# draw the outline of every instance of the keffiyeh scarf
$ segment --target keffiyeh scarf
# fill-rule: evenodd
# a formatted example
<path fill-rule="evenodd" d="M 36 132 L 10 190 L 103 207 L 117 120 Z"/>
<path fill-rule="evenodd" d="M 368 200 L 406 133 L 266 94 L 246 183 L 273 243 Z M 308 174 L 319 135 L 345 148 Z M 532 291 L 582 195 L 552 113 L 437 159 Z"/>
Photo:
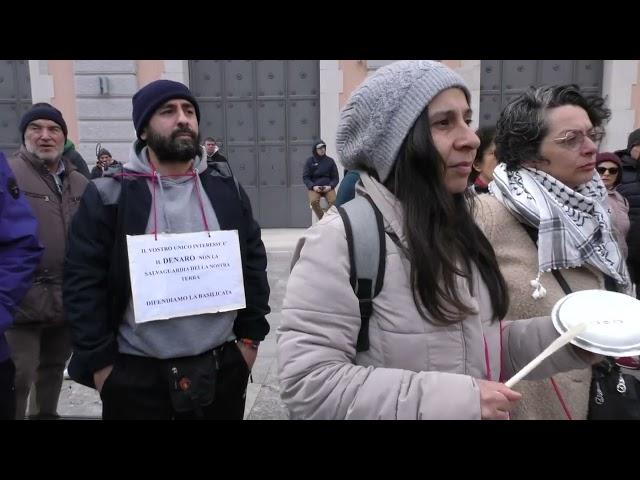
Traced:
<path fill-rule="evenodd" d="M 538 253 L 539 271 L 538 278 L 531 284 L 538 289 L 540 274 L 555 269 L 567 269 L 588 264 L 614 279 L 620 292 L 631 293 L 631 284 L 625 262 L 611 230 L 611 222 L 605 202 L 607 195 L 606 189 L 595 172 L 591 180 L 573 190 L 553 177 L 535 168 L 523 167 L 515 171 L 506 172 L 506 166 L 503 162 L 497 166 L 494 172 L 494 180 L 489 187 L 491 194 L 507 208 L 519 221 L 538 229 Z"/>

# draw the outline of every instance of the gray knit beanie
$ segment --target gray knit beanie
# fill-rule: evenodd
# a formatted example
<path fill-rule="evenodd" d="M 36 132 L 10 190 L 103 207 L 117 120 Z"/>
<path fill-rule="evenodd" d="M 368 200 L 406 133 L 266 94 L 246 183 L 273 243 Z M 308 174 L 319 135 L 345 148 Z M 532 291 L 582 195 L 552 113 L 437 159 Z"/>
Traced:
<path fill-rule="evenodd" d="M 424 60 L 409 60 L 395 62 L 379 69 L 362 83 L 352 94 L 341 113 L 337 130 L 336 143 L 338 154 L 344 167 L 350 170 L 362 165 L 372 168 L 377 172 L 381 182 L 385 181 L 391 170 L 403 141 L 418 117 L 436 95 L 442 91 L 452 87 L 461 87 L 469 101 L 470 93 L 463 79 L 456 73 L 440 62 Z"/>

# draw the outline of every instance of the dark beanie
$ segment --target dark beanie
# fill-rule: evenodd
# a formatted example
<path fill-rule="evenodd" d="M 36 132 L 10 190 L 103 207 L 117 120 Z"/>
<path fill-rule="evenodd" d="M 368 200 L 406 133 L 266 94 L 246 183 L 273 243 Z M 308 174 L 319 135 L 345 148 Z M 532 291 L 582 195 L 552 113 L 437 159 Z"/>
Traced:
<path fill-rule="evenodd" d="M 635 130 L 629 134 L 627 148 L 628 149 L 630 150 L 633 146 L 640 144 L 640 129 Z"/>
<path fill-rule="evenodd" d="M 154 113 L 161 105 L 170 100 L 179 98 L 189 100 L 195 108 L 198 122 L 200 122 L 200 112 L 198 104 L 191 92 L 184 84 L 169 80 L 155 80 L 142 88 L 132 97 L 133 110 L 132 117 L 137 136 L 139 138 L 144 128 Z"/>
<path fill-rule="evenodd" d="M 599 164 L 607 161 L 610 162 L 615 163 L 619 168 L 621 165 L 621 161 L 619 157 L 614 153 L 610 152 L 604 152 L 602 153 L 598 153 L 596 156 L 596 165 L 600 165 Z"/>
<path fill-rule="evenodd" d="M 604 162 L 610 162 L 615 163 L 620 170 L 621 167 L 621 161 L 619 157 L 615 153 L 609 152 L 605 152 L 596 154 L 596 166 L 598 166 Z M 620 184 L 622 179 L 622 175 L 620 171 L 616 176 L 613 186 L 614 187 Z"/>
<path fill-rule="evenodd" d="M 24 145 L 24 136 L 26 129 L 30 122 L 40 119 L 44 119 L 52 121 L 58 124 L 62 129 L 66 140 L 68 133 L 67 126 L 60 111 L 51 105 L 46 103 L 40 103 L 35 105 L 22 116 L 19 126 L 22 142 Z"/>
<path fill-rule="evenodd" d="M 98 160 L 100 157 L 100 156 L 107 155 L 111 157 L 112 156 L 110 152 L 105 148 L 102 148 L 98 151 L 97 156 Z"/>

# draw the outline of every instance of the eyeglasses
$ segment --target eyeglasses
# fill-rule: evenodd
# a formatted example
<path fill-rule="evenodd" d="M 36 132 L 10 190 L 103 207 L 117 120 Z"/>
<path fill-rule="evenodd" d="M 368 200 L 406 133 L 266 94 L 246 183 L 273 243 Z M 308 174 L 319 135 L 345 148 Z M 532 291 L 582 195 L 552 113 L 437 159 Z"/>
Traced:
<path fill-rule="evenodd" d="M 553 139 L 554 142 L 571 150 L 577 150 L 583 145 L 585 138 L 588 138 L 597 145 L 601 142 L 605 135 L 604 131 L 600 129 L 593 129 L 585 134 L 583 131 L 577 130 L 568 130 L 563 137 Z"/>
<path fill-rule="evenodd" d="M 601 175 L 608 171 L 611 175 L 615 175 L 619 172 L 619 168 L 617 167 L 612 167 L 608 168 L 600 166 L 596 168 L 597 172 Z"/>

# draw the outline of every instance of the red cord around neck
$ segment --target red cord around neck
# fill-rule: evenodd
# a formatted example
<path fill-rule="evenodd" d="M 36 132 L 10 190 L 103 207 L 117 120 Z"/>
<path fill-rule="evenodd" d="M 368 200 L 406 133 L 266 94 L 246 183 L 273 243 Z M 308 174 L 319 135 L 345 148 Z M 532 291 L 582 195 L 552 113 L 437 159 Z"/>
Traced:
<path fill-rule="evenodd" d="M 153 209 L 154 227 L 152 232 L 156 241 L 158 232 L 157 225 L 156 191 L 156 183 L 162 180 L 158 177 L 160 177 L 155 166 L 149 160 L 149 163 L 152 169 L 152 174 L 142 173 L 135 173 L 123 172 L 112 175 L 115 177 L 143 177 L 149 179 L 152 184 L 152 197 Z M 204 204 L 202 198 L 200 190 L 200 184 L 197 171 L 193 168 L 191 172 L 183 174 L 162 175 L 165 177 L 172 178 L 188 176 L 193 178 L 195 183 L 197 196 L 203 220 L 204 226 L 210 238 L 210 231 L 204 208 Z"/>

